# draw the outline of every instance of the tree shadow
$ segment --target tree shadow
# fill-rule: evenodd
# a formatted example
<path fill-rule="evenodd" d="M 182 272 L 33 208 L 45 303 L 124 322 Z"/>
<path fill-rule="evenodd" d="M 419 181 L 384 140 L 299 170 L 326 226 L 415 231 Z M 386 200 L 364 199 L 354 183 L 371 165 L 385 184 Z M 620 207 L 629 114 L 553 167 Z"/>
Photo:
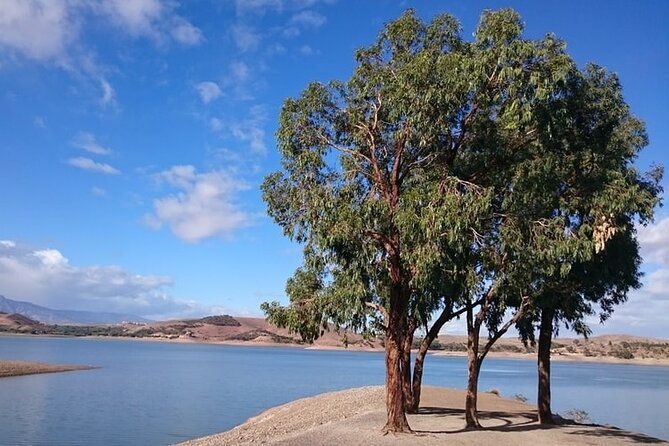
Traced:
<path fill-rule="evenodd" d="M 581 429 L 568 432 L 568 434 L 577 435 L 583 435 L 600 437 L 619 438 L 630 440 L 636 443 L 655 444 L 667 444 L 666 441 L 639 433 L 629 432 L 618 428 L 598 425 L 577 425 L 580 426 L 587 426 L 589 429 Z"/>
<path fill-rule="evenodd" d="M 565 429 L 565 433 L 571 435 L 583 435 L 597 437 L 622 438 L 636 443 L 653 444 L 667 444 L 666 441 L 639 433 L 629 432 L 615 427 L 592 424 L 577 423 L 571 420 L 555 416 L 555 424 L 537 424 L 538 419 L 535 411 L 479 411 L 479 418 L 483 422 L 494 420 L 499 423 L 494 426 L 485 426 L 479 429 L 473 429 L 465 427 L 457 429 L 431 430 L 414 429 L 415 433 L 420 435 L 439 434 L 449 434 L 479 430 L 505 432 L 516 432 L 559 429 Z M 465 411 L 460 409 L 441 407 L 421 407 L 415 417 L 423 415 L 441 417 L 456 416 L 464 419 Z"/>
<path fill-rule="evenodd" d="M 508 431 L 520 428 L 536 422 L 537 418 L 536 413 L 528 411 L 479 411 L 479 419 L 484 422 L 491 420 L 496 420 L 499 424 L 495 426 L 484 427 L 477 429 L 465 427 L 458 429 L 436 431 L 415 429 L 414 432 L 422 434 L 442 434 L 455 433 L 479 430 L 502 431 Z M 456 416 L 464 418 L 465 411 L 461 409 L 437 407 L 421 407 L 416 415 L 428 415 L 440 417 L 452 416 Z M 531 427 L 535 429 L 543 427 L 537 425 Z"/>

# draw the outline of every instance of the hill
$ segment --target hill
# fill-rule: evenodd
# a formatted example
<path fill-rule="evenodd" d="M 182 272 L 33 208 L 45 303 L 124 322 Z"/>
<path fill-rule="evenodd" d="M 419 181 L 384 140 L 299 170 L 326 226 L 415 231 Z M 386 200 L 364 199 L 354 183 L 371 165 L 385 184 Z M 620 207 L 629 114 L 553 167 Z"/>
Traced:
<path fill-rule="evenodd" d="M 145 323 L 129 322 L 118 324 L 78 325 L 63 325 L 45 324 L 22 315 L 16 314 L 0 313 L 0 332 L 13 333 L 23 333 L 47 335 L 123 337 L 177 340 L 188 342 L 204 342 L 251 343 L 257 345 L 304 345 L 300 339 L 286 330 L 272 325 L 260 318 L 234 317 L 227 315 L 210 316 L 198 319 L 173 320 Z M 380 346 L 378 342 L 368 342 L 356 334 L 348 333 L 344 342 L 344 333 L 327 332 L 315 342 L 314 346 L 323 348 L 342 347 L 345 342 L 352 348 L 376 348 Z"/>
<path fill-rule="evenodd" d="M 133 315 L 108 312 L 98 312 L 71 310 L 57 310 L 37 305 L 29 302 L 13 300 L 0 295 L 0 312 L 21 314 L 32 319 L 48 324 L 73 324 L 77 325 L 88 324 L 115 324 L 125 322 L 148 322 L 150 320 Z"/>

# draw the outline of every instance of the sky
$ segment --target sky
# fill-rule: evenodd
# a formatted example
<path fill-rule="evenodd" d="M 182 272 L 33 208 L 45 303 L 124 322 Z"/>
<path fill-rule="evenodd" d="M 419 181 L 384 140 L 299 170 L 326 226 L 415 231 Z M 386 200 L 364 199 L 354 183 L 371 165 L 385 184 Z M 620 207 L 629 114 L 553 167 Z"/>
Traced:
<path fill-rule="evenodd" d="M 274 136 L 283 100 L 297 96 L 309 82 L 348 78 L 354 67 L 354 50 L 372 43 L 383 25 L 411 6 L 426 21 L 442 11 L 452 13 L 462 22 L 464 36 L 470 39 L 482 10 L 510 6 L 519 11 L 526 25 L 526 37 L 538 38 L 550 31 L 566 41 L 568 51 L 580 65 L 594 61 L 619 75 L 631 110 L 646 123 L 651 142 L 636 162 L 642 171 L 654 163 L 668 165 L 666 111 L 669 95 L 666 83 L 669 66 L 669 1 L 489 1 L 215 0 L 0 0 L 0 295 L 53 308 L 124 312 L 157 319 L 222 313 L 260 316 L 259 303 L 269 300 L 285 301 L 284 284 L 301 262 L 300 247 L 290 242 L 266 214 L 259 187 L 264 177 L 280 167 Z M 593 320 L 594 334 L 619 333 L 666 337 L 669 308 L 669 214 L 661 207 L 653 224 L 639 229 L 645 272 L 644 283 L 603 327 Z M 457 323 L 449 331 L 461 330 Z"/>

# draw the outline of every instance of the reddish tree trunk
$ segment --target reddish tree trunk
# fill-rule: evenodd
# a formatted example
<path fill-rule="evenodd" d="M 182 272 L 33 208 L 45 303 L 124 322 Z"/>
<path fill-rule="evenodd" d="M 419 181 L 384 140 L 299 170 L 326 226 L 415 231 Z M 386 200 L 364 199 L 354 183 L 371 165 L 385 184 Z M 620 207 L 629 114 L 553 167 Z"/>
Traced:
<path fill-rule="evenodd" d="M 554 424 L 551 409 L 550 357 L 550 353 L 553 329 L 553 321 L 555 310 L 550 307 L 542 309 L 538 345 L 538 395 L 537 399 L 539 424 Z"/>
<path fill-rule="evenodd" d="M 386 357 L 386 390 L 387 422 L 383 431 L 392 432 L 410 432 L 410 428 L 407 421 L 404 408 L 404 398 L 402 384 L 401 353 L 401 338 L 396 327 L 391 327 L 387 332 L 385 349 Z"/>
<path fill-rule="evenodd" d="M 405 413 L 403 387 L 402 356 L 404 336 L 407 328 L 406 313 L 406 307 L 400 287 L 394 286 L 391 290 L 390 306 L 386 323 L 386 342 L 385 346 L 386 362 L 386 393 L 387 421 L 383 431 L 388 432 L 411 432 Z"/>

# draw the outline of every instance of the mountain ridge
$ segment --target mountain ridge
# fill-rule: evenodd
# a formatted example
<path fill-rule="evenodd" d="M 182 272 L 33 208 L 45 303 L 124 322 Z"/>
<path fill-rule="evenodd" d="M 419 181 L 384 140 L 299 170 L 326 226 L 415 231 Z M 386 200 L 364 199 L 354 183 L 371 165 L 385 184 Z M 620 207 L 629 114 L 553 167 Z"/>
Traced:
<path fill-rule="evenodd" d="M 46 324 L 72 324 L 76 325 L 93 324 L 118 324 L 124 322 L 147 323 L 152 321 L 135 315 L 110 312 L 99 312 L 75 310 L 61 310 L 53 309 L 28 302 L 10 299 L 0 294 L 0 311 L 7 313 L 16 313 Z"/>

